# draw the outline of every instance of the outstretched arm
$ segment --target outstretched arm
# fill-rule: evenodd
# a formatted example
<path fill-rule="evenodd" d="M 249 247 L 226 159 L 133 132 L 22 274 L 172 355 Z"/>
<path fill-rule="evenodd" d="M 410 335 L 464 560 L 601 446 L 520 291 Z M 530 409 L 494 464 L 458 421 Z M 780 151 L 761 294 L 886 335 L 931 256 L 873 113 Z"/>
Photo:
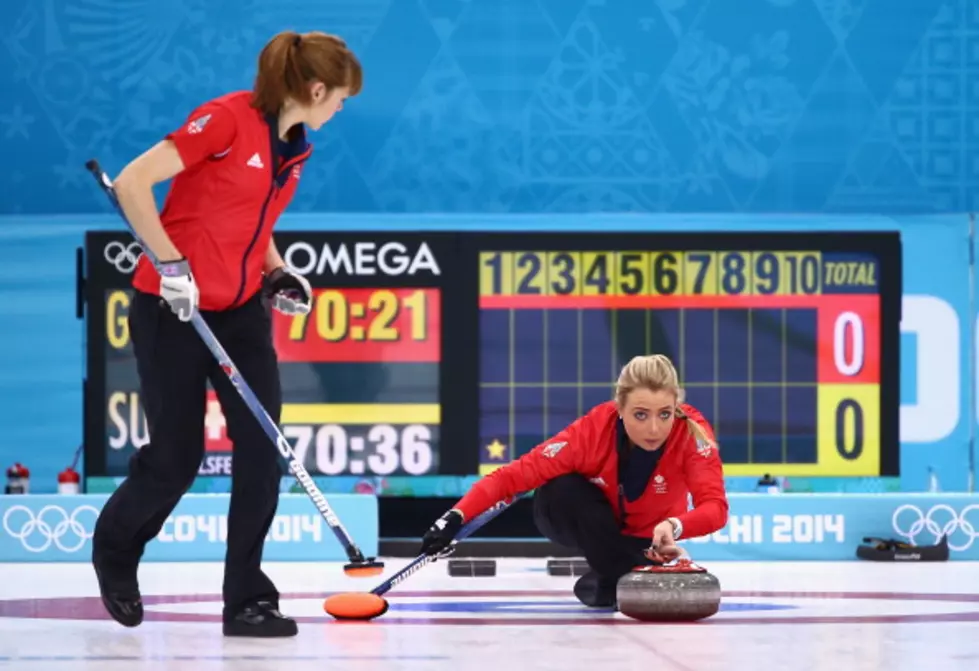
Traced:
<path fill-rule="evenodd" d="M 580 418 L 549 440 L 539 445 L 515 461 L 498 469 L 480 480 L 447 512 L 434 523 L 422 539 L 422 552 L 426 554 L 437 554 L 448 546 L 466 521 L 473 519 L 499 501 L 530 491 L 561 475 L 580 471 L 585 450 L 594 449 L 598 431 L 595 427 L 591 417 L 587 415 Z"/>
<path fill-rule="evenodd" d="M 563 474 L 575 472 L 579 466 L 577 443 L 581 440 L 580 433 L 573 424 L 547 442 L 543 443 L 513 462 L 494 471 L 477 482 L 472 488 L 453 508 L 461 512 L 465 520 L 472 519 L 500 500 L 532 490 Z"/>

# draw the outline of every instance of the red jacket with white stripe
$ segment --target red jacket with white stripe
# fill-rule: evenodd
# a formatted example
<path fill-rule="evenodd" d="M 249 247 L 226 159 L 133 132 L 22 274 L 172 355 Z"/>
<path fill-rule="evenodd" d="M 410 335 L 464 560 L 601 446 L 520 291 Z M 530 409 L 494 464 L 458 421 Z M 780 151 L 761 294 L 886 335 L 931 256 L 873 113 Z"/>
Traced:
<path fill-rule="evenodd" d="M 716 448 L 697 443 L 685 420 L 677 419 L 664 446 L 662 455 L 641 496 L 631 503 L 620 493 L 618 448 L 621 429 L 615 402 L 611 401 L 599 405 L 547 441 L 516 460 L 480 479 L 454 507 L 462 512 L 467 521 L 477 516 L 498 501 L 534 489 L 562 474 L 580 473 L 601 488 L 627 535 L 651 537 L 654 526 L 670 517 L 678 518 L 683 527 L 682 538 L 703 536 L 723 528 L 727 521 L 729 507 L 724 486 L 722 464 Z M 687 416 L 701 425 L 713 440 L 713 431 L 706 419 L 692 405 L 680 405 Z M 688 498 L 692 494 L 693 509 L 688 509 Z"/>

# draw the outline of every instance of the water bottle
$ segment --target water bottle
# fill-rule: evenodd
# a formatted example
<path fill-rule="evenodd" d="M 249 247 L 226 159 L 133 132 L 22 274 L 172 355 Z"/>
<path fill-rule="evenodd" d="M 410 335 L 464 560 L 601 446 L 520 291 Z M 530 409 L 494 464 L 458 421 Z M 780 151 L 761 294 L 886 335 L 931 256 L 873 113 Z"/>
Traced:
<path fill-rule="evenodd" d="M 30 474 L 28 469 L 18 462 L 6 470 L 7 478 L 7 482 L 5 488 L 5 494 L 29 494 L 29 478 Z"/>
<path fill-rule="evenodd" d="M 756 492 L 759 493 L 778 494 L 781 490 L 779 483 L 770 474 L 766 473 L 757 483 L 756 488 Z"/>

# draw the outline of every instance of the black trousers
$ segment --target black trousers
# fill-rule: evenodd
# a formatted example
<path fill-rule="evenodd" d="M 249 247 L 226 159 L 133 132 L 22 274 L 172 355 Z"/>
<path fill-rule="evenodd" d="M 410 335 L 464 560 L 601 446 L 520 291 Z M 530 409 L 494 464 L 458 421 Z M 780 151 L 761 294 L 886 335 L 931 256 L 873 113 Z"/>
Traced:
<path fill-rule="evenodd" d="M 135 569 L 148 542 L 157 536 L 170 513 L 193 482 L 204 455 L 206 384 L 209 379 L 221 404 L 233 446 L 232 485 L 227 522 L 227 541 L 223 593 L 226 616 L 250 601 L 266 599 L 278 603 L 278 591 L 260 568 L 264 541 L 276 511 L 282 473 L 277 450 L 190 323 L 180 322 L 161 298 L 136 291 L 130 311 L 129 323 L 150 439 L 130 460 L 128 476 L 106 503 L 98 519 L 93 540 L 93 561 L 105 568 L 104 574 L 135 577 Z M 201 312 L 204 318 L 272 419 L 279 423 L 282 401 L 276 353 L 272 342 L 271 317 L 258 294 L 240 307 L 222 312 Z"/>
<path fill-rule="evenodd" d="M 552 542 L 580 553 L 595 573 L 604 580 L 615 581 L 638 565 L 650 564 L 642 552 L 651 545 L 651 539 L 622 534 L 612 508 L 603 492 L 580 474 L 566 474 L 549 481 L 535 491 L 534 498 L 534 518 L 539 531 Z"/>

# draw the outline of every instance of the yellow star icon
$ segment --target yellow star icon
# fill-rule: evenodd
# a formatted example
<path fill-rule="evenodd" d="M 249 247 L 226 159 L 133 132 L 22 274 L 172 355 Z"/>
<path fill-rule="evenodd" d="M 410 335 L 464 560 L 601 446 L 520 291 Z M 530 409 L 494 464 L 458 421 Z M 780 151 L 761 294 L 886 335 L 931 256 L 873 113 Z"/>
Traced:
<path fill-rule="evenodd" d="M 506 450 L 506 446 L 495 438 L 486 448 L 490 459 L 495 459 L 502 460 L 505 456 Z"/>

